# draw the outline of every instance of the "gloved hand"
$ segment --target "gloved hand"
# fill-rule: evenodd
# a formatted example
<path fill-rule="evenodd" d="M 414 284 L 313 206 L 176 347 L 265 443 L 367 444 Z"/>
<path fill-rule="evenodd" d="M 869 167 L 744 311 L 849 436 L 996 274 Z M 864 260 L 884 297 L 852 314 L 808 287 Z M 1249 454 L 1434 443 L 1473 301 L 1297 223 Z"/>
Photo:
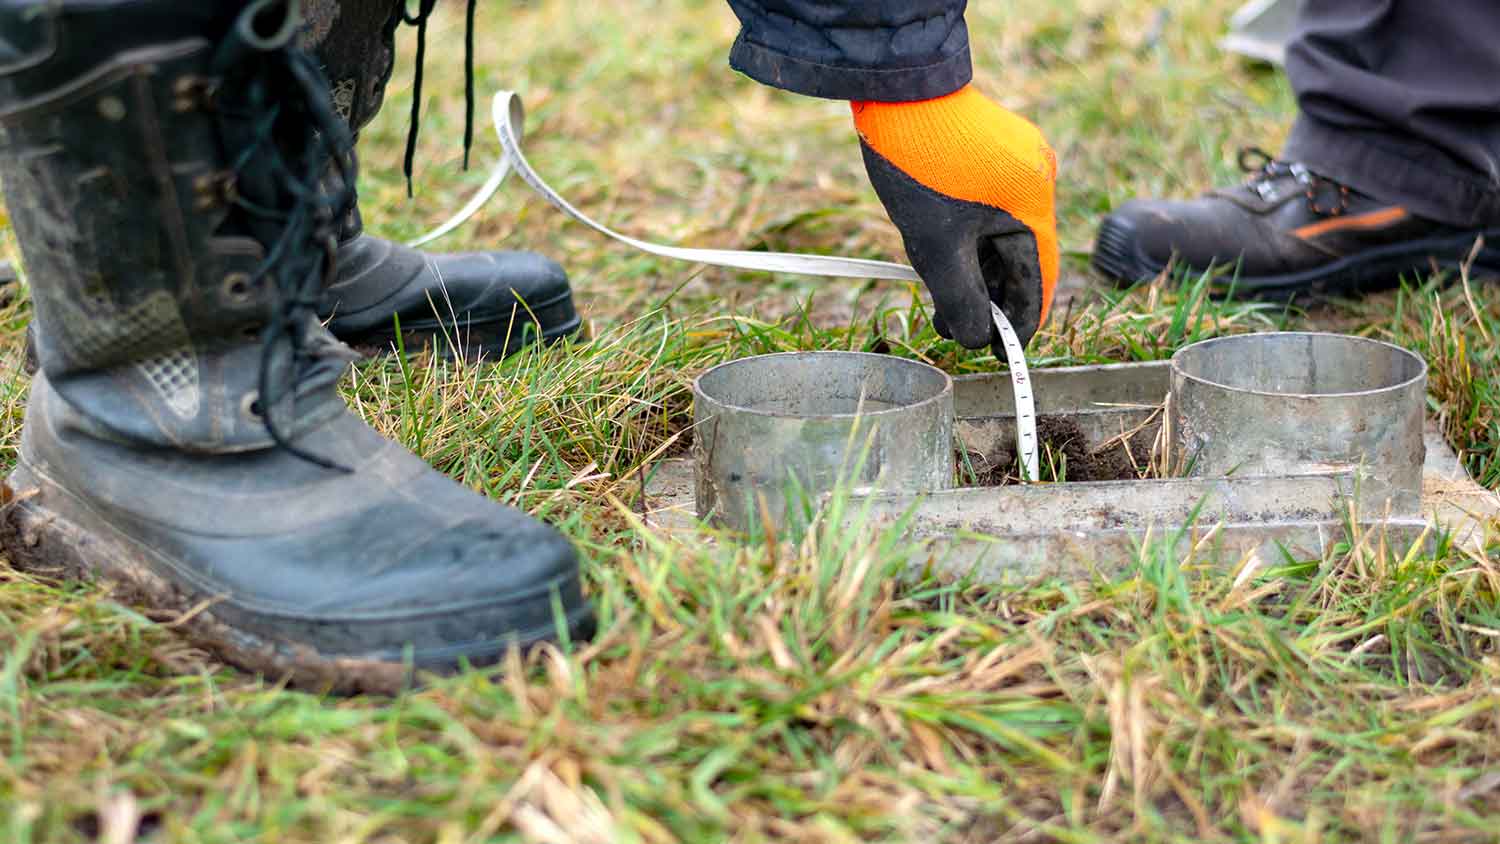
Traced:
<path fill-rule="evenodd" d="M 969 85 L 951 94 L 932 100 L 903 103 L 851 102 L 869 177 L 888 214 L 901 233 L 911 263 L 932 294 L 936 308 L 935 326 L 940 333 L 971 349 L 999 343 L 988 304 L 998 303 L 1026 343 L 1047 316 L 1059 270 L 1054 191 L 1057 167 L 1055 155 L 1035 125 L 994 103 Z"/>

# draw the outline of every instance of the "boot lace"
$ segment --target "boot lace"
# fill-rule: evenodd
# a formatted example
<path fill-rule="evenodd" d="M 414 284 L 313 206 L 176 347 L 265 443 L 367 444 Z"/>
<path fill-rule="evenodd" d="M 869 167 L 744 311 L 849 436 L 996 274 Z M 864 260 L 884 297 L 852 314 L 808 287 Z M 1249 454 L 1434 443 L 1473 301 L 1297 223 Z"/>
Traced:
<path fill-rule="evenodd" d="M 1349 209 L 1350 187 L 1331 179 L 1315 174 L 1299 163 L 1278 159 L 1258 147 L 1247 147 L 1240 150 L 1237 160 L 1240 168 L 1251 175 L 1246 184 L 1264 200 L 1271 200 L 1275 195 L 1275 183 L 1286 178 L 1293 178 L 1303 190 L 1310 210 L 1320 216 L 1340 216 Z M 1324 202 L 1330 194 L 1333 199 Z"/>
<path fill-rule="evenodd" d="M 221 132 L 232 152 L 230 164 L 236 178 L 232 203 L 244 212 L 251 228 L 267 247 L 265 257 L 252 275 L 257 284 L 270 282 L 276 294 L 267 324 L 260 334 L 259 415 L 274 444 L 318 466 L 347 472 L 346 468 L 299 448 L 279 423 L 274 409 L 289 393 L 295 409 L 296 389 L 307 370 L 331 356 L 331 344 L 317 326 L 317 312 L 325 279 L 336 271 L 338 219 L 352 201 L 355 177 L 350 129 L 329 102 L 327 82 L 316 60 L 292 43 L 300 18 L 300 0 L 259 0 L 245 10 L 214 56 L 214 70 L 224 81 L 218 112 Z M 278 349 L 291 349 L 290 378 L 275 378 Z"/>
<path fill-rule="evenodd" d="M 415 156 L 420 130 L 428 25 L 438 0 L 418 0 L 415 12 L 407 0 L 396 0 L 401 21 L 417 28 L 417 38 L 413 84 L 413 96 L 403 168 L 409 198 L 413 194 L 413 177 Z M 463 143 L 463 169 L 468 170 L 474 135 L 476 101 L 475 88 L 475 29 L 478 0 L 467 0 L 466 10 L 465 59 L 465 83 L 466 113 Z"/>

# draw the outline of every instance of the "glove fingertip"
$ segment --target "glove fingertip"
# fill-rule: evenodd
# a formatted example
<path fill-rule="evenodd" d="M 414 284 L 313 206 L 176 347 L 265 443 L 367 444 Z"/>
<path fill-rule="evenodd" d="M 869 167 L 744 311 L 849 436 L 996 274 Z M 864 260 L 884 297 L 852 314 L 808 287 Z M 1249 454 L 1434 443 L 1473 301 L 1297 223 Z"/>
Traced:
<path fill-rule="evenodd" d="M 948 320 L 948 326 L 952 334 L 952 338 L 967 349 L 981 349 L 990 345 L 995 338 L 995 332 L 988 309 L 977 311 L 966 310 L 958 320 Z"/>
<path fill-rule="evenodd" d="M 932 315 L 931 320 L 934 330 L 939 336 L 945 339 L 953 339 L 952 331 L 949 328 L 941 313 L 935 311 Z"/>

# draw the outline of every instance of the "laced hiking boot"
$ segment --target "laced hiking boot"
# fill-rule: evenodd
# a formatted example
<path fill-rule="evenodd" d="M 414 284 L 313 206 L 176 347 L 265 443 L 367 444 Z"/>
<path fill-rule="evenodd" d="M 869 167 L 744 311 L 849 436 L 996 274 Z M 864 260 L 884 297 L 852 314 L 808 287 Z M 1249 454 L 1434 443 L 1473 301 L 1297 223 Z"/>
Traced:
<path fill-rule="evenodd" d="M 356 205 L 340 231 L 337 272 L 330 280 L 319 312 L 337 338 L 365 352 L 389 352 L 396 342 L 396 317 L 407 349 L 418 349 L 425 343 L 466 357 L 498 359 L 539 338 L 548 343 L 577 332 L 580 323 L 566 272 L 555 262 L 536 253 L 492 251 L 444 254 L 423 252 L 366 233 Z M 356 133 L 378 113 L 393 68 L 395 30 L 404 18 L 406 3 L 389 0 L 308 0 L 308 15 L 299 42 L 312 50 L 329 78 L 334 108 Z M 409 21 L 423 25 L 432 7 L 428 8 Z"/>
<path fill-rule="evenodd" d="M 344 406 L 335 388 L 353 353 L 321 327 L 316 311 L 353 173 L 326 178 L 326 159 L 346 153 L 350 135 L 329 104 L 326 81 L 310 56 L 294 46 L 296 0 L 13 0 L 0 6 L 0 49 L 9 57 L 0 74 L 0 176 L 32 285 L 41 371 L 33 382 L 17 465 L 6 485 L 0 543 L 13 566 L 45 574 L 107 581 L 124 598 L 178 619 L 178 628 L 231 663 L 306 687 L 346 692 L 398 690 L 419 670 L 493 661 L 513 644 L 592 634 L 592 612 L 581 593 L 575 550 L 557 531 L 472 493 L 366 426 Z"/>
<path fill-rule="evenodd" d="M 1254 149 L 1241 153 L 1240 166 L 1253 174 L 1243 185 L 1211 192 L 1193 200 L 1131 200 L 1107 216 L 1099 229 L 1092 264 L 1100 274 L 1125 285 L 1159 276 L 1174 258 L 1194 276 L 1215 267 L 1232 268 L 1235 295 L 1286 301 L 1299 295 L 1340 296 L 1395 287 L 1403 277 L 1414 278 L 1440 270 L 1455 270 L 1469 257 L 1481 235 L 1486 244 L 1475 261 L 1476 271 L 1500 272 L 1500 228 L 1480 229 L 1453 227 L 1416 216 L 1399 205 L 1382 202 L 1312 172 L 1298 163 L 1275 160 Z"/>
<path fill-rule="evenodd" d="M 318 314 L 336 337 L 363 353 L 377 355 L 395 350 L 398 319 L 403 347 L 412 352 L 427 346 L 472 360 L 504 358 L 539 338 L 548 344 L 576 333 L 581 325 L 567 274 L 557 262 L 532 252 L 498 251 L 428 254 L 365 232 L 355 191 L 339 231 L 336 272 L 329 277 Z M 378 114 L 394 65 L 394 34 L 403 19 L 403 4 L 385 0 L 304 0 L 304 22 L 298 35 L 299 46 L 312 51 L 329 79 L 334 111 L 356 132 Z M 36 372 L 34 324 L 28 327 L 25 361 L 26 372 Z M 358 163 L 350 151 L 349 167 Z"/>

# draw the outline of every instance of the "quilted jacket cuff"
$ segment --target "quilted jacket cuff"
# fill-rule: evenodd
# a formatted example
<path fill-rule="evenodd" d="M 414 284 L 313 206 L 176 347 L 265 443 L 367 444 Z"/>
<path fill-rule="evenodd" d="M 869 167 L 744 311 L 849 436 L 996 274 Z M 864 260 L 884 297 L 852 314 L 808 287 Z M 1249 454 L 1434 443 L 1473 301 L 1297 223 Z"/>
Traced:
<path fill-rule="evenodd" d="M 972 62 L 967 44 L 936 63 L 913 67 L 877 68 L 830 65 L 790 55 L 751 41 L 742 33 L 733 46 L 730 56 L 731 67 L 764 84 L 804 95 L 830 99 L 902 102 L 931 99 L 949 94 L 968 84 L 972 77 Z"/>

